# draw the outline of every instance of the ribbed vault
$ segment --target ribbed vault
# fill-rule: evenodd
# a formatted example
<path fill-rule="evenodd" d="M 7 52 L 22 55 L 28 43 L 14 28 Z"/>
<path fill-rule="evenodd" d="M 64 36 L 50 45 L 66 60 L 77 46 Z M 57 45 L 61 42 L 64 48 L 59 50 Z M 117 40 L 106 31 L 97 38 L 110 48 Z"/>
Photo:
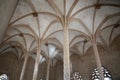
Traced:
<path fill-rule="evenodd" d="M 85 54 L 88 49 L 92 46 L 94 41 L 99 45 L 106 49 L 114 40 L 120 33 L 120 1 L 118 0 L 20 0 L 7 28 L 3 37 L 3 40 L 1 44 L 0 54 L 2 54 L 6 51 L 7 51 L 11 50 L 15 52 L 18 57 L 18 59 L 26 58 L 26 55 L 30 55 L 35 59 L 38 52 L 40 52 L 38 49 L 41 49 L 41 55 L 42 57 L 40 59 L 44 58 L 45 59 L 41 61 L 45 61 L 45 60 L 49 62 L 50 59 L 59 59 L 63 60 L 64 50 L 64 45 L 65 47 L 64 40 L 64 30 L 67 26 L 68 27 L 69 43 L 70 55 L 77 53 L 81 56 Z M 50 45 L 52 47 L 54 47 L 52 49 L 48 49 Z M 52 53 L 50 55 L 50 50 L 54 49 Z"/>

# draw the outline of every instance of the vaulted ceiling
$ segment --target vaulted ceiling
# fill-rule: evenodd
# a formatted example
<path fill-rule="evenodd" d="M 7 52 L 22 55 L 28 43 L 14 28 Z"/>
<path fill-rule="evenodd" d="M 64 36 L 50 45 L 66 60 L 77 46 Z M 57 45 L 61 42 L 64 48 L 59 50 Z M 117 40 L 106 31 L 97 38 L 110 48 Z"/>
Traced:
<path fill-rule="evenodd" d="M 20 0 L 14 13 L 8 27 L 6 29 L 3 41 L 1 45 L 1 54 L 5 53 L 7 51 L 11 51 L 11 50 L 15 52 L 19 59 L 24 57 L 25 55 L 25 51 L 29 52 L 33 58 L 35 58 L 37 45 L 38 43 L 38 39 L 40 39 L 43 45 L 42 46 L 42 54 L 46 59 L 47 57 L 61 59 L 62 61 L 64 43 L 63 42 L 64 36 L 63 38 L 63 34 L 64 25 L 63 27 L 64 19 L 65 15 L 66 17 L 69 29 L 69 36 L 70 54 L 79 54 L 80 56 L 84 55 L 87 50 L 91 47 L 91 40 L 94 34 L 98 45 L 102 46 L 103 48 L 107 48 L 112 42 L 120 33 L 120 0 Z M 41 57 L 42 61 L 46 60 L 45 59 Z M 48 47 L 45 43 L 49 43 Z"/>

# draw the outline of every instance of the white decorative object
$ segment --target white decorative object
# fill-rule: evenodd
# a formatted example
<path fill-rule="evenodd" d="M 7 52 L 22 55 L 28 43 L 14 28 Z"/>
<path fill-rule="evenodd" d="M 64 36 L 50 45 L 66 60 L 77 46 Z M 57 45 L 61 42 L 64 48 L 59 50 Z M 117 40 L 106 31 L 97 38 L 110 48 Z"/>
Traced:
<path fill-rule="evenodd" d="M 102 67 L 103 74 L 104 76 L 104 80 L 112 80 L 112 78 L 108 70 L 104 67 Z M 92 73 L 92 80 L 100 80 L 100 76 L 97 68 L 93 70 L 95 71 Z"/>
<path fill-rule="evenodd" d="M 71 77 L 71 80 L 83 80 L 82 77 L 81 77 L 79 72 L 74 72 Z"/>
<path fill-rule="evenodd" d="M 2 74 L 1 76 L 0 74 L 0 80 L 9 80 L 7 75 L 6 74 Z"/>

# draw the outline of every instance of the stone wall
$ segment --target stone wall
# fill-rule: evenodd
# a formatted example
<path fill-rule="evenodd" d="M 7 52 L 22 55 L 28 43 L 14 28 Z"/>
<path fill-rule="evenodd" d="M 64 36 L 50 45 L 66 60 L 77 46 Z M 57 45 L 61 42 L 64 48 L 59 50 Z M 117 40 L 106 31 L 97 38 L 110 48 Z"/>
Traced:
<path fill-rule="evenodd" d="M 0 55 L 0 74 L 4 74 L 3 73 L 7 74 L 10 80 L 19 80 L 19 77 L 22 63 L 19 61 L 18 60 L 16 56 L 16 55 L 11 52 L 7 53 Z"/>

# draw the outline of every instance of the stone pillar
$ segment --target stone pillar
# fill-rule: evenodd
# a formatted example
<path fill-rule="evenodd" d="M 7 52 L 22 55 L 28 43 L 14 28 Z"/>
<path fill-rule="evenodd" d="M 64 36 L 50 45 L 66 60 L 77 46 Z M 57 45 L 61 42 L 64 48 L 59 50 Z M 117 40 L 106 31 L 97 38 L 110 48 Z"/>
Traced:
<path fill-rule="evenodd" d="M 104 80 L 103 72 L 102 71 L 102 67 L 100 59 L 98 50 L 96 40 L 95 42 L 95 38 L 94 37 L 93 41 L 92 45 L 93 43 L 93 49 L 94 53 L 97 66 L 100 76 L 100 80 Z"/>
<path fill-rule="evenodd" d="M 28 57 L 29 57 L 29 53 L 27 51 L 26 53 L 23 65 L 20 77 L 20 80 L 23 80 L 24 75 L 27 63 Z"/>
<path fill-rule="evenodd" d="M 41 50 L 40 43 L 38 43 L 37 53 L 36 56 L 34 69 L 33 75 L 33 79 L 31 80 L 37 80 L 37 77 L 39 68 L 40 58 Z"/>
<path fill-rule="evenodd" d="M 65 18 L 61 21 L 64 22 L 62 24 L 64 28 L 64 45 L 63 43 L 64 50 L 63 59 L 63 63 L 64 67 L 63 65 L 64 69 L 64 80 L 70 80 L 70 59 L 69 54 L 70 56 L 69 49 L 69 34 L 68 23 L 68 19 L 66 15 L 66 11 L 67 13 L 66 8 L 66 0 L 64 0 L 64 13 L 63 18 Z"/>
<path fill-rule="evenodd" d="M 17 4 L 19 0 L 0 0 L 0 31 L 1 29 L 0 36 L 0 44 L 3 37 L 5 30 L 7 27 L 14 12 L 16 8 Z"/>
<path fill-rule="evenodd" d="M 46 74 L 46 80 L 49 80 L 49 76 L 50 68 L 50 59 L 48 59 L 47 68 L 47 74 L 46 72 L 47 76 Z"/>
<path fill-rule="evenodd" d="M 68 26 L 65 25 L 64 30 L 64 46 L 63 44 L 64 48 L 63 60 L 64 62 L 64 80 L 70 80 L 70 63 L 69 50 L 69 35 Z M 65 22 L 65 24 L 66 24 L 66 23 Z"/>

